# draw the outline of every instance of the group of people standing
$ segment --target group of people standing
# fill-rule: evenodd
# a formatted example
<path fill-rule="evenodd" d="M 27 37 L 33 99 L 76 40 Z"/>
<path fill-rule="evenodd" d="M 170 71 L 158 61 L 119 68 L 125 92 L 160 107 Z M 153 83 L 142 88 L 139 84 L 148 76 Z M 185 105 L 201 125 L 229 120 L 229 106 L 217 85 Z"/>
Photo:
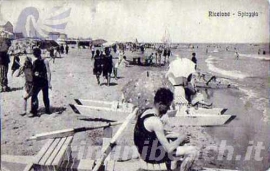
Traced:
<path fill-rule="evenodd" d="M 165 64 L 169 62 L 169 59 L 172 54 L 170 48 L 167 47 L 165 48 L 160 47 L 156 49 L 156 54 L 155 52 L 156 58 L 156 63 L 157 65 L 161 65 L 162 61 L 162 57 L 163 55 L 163 60 L 164 58 L 163 63 Z"/>
<path fill-rule="evenodd" d="M 57 57 L 61 57 L 61 53 L 62 55 L 64 54 L 68 54 L 69 50 L 69 47 L 67 43 L 65 46 L 65 48 L 63 44 L 60 44 L 62 45 L 56 47 L 52 47 L 52 46 L 48 49 L 49 55 L 53 60 L 53 64 L 55 62 L 55 58 Z"/>
<path fill-rule="evenodd" d="M 98 83 L 100 86 L 100 75 L 103 74 L 107 81 L 107 85 L 110 85 L 110 80 L 111 76 L 110 76 L 113 70 L 113 59 L 111 54 L 109 48 L 105 48 L 105 54 L 102 53 L 98 50 L 96 50 L 96 52 L 94 56 L 94 65 L 93 72 L 96 77 Z"/>
<path fill-rule="evenodd" d="M 41 49 L 37 47 L 33 47 L 33 54 L 36 59 L 32 64 L 32 58 L 25 56 L 25 59 L 23 65 L 20 64 L 21 59 L 20 53 L 12 53 L 13 57 L 13 63 L 11 68 L 12 70 L 12 75 L 18 70 L 16 76 L 24 75 L 25 79 L 24 92 L 23 96 L 24 102 L 23 107 L 24 105 L 24 112 L 21 114 L 22 116 L 27 114 L 27 101 L 31 96 L 31 109 L 28 117 L 33 117 L 38 116 L 38 106 L 39 104 L 38 99 L 38 95 L 41 90 L 43 94 L 43 99 L 45 107 L 45 113 L 50 114 L 51 112 L 50 107 L 49 92 L 49 88 L 52 88 L 51 83 L 51 74 L 48 60 L 41 57 Z M 8 53 L 9 48 L 11 44 L 8 40 L 1 40 L 0 51 L 0 72 L 1 92 L 11 91 L 11 89 L 8 85 L 8 81 L 7 77 L 10 60 L 10 57 Z"/>
<path fill-rule="evenodd" d="M 116 52 L 117 56 L 115 57 L 114 58 L 111 54 L 111 51 L 109 47 L 105 47 L 105 54 L 103 54 L 103 52 L 99 50 L 96 50 L 94 57 L 94 63 L 93 74 L 96 75 L 97 82 L 100 86 L 100 77 L 102 73 L 103 77 L 107 80 L 107 85 L 109 86 L 112 73 L 113 73 L 115 79 L 117 80 L 118 78 L 118 68 L 122 61 L 124 62 L 127 67 L 128 63 L 129 62 L 127 62 L 123 52 L 121 51 Z"/>

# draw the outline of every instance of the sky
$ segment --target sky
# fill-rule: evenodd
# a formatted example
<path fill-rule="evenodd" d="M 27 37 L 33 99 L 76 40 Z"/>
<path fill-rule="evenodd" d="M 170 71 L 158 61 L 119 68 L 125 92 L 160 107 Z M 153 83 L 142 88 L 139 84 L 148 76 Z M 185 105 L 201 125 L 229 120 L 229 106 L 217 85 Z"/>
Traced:
<path fill-rule="evenodd" d="M 26 20 L 25 28 L 29 30 L 31 20 L 35 28 L 47 28 L 49 31 L 48 25 L 63 25 L 62 29 L 50 31 L 59 31 L 68 34 L 68 37 L 80 37 L 103 38 L 110 41 L 133 41 L 137 38 L 139 42 L 161 42 L 166 30 L 169 34 L 172 42 L 181 43 L 254 43 L 269 42 L 269 2 L 266 0 L 168 0 L 78 0 L 58 0 L 54 1 L 50 0 L 2 0 L 0 9 L 1 15 L 0 20 L 9 21 L 13 24 L 15 28 L 24 23 L 18 21 L 20 15 L 25 8 L 29 7 L 33 7 L 37 10 L 39 15 L 38 19 L 30 15 L 25 16 Z M 225 17 L 208 17 L 209 11 L 235 13 L 235 16 Z M 247 12 L 258 12 L 258 17 L 237 17 L 238 11 Z M 61 19 L 50 20 L 52 17 Z M 62 16 L 70 10 L 67 16 Z M 42 29 L 37 29 L 39 33 Z"/>

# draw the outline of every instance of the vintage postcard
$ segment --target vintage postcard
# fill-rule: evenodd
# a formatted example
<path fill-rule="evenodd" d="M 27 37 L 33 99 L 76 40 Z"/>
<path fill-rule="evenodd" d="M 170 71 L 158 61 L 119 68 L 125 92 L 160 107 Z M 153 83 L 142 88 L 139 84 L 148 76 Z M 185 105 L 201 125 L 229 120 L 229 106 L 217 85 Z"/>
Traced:
<path fill-rule="evenodd" d="M 1 171 L 45 171 L 55 170 L 102 171 L 171 170 L 189 171 L 270 171 L 269 66 L 270 62 L 269 39 L 270 27 L 269 0 L 0 0 L 0 104 L 1 122 Z"/>

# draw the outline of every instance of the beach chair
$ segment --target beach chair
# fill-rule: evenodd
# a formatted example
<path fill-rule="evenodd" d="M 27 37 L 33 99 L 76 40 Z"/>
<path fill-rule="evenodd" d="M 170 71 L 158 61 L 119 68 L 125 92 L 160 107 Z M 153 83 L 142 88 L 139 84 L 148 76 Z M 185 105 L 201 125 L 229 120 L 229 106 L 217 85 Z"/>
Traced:
<path fill-rule="evenodd" d="M 71 158 L 71 150 L 70 145 L 73 139 L 73 136 L 67 136 L 69 137 L 55 138 L 49 139 L 35 157 L 33 162 L 28 164 L 25 168 L 24 171 L 31 171 L 52 170 L 61 170 L 60 168 L 62 167 L 63 163 L 64 160 L 69 161 Z"/>

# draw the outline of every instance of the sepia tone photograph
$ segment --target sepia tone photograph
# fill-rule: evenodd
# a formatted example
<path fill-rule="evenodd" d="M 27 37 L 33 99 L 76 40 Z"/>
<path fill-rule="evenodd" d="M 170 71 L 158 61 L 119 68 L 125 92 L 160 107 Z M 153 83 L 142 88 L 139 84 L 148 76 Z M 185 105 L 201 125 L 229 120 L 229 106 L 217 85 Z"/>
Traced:
<path fill-rule="evenodd" d="M 270 15 L 269 0 L 0 0 L 0 69 L 1 171 L 8 171 L 185 171 L 270 171 L 270 112 L 269 107 L 270 65 Z"/>

